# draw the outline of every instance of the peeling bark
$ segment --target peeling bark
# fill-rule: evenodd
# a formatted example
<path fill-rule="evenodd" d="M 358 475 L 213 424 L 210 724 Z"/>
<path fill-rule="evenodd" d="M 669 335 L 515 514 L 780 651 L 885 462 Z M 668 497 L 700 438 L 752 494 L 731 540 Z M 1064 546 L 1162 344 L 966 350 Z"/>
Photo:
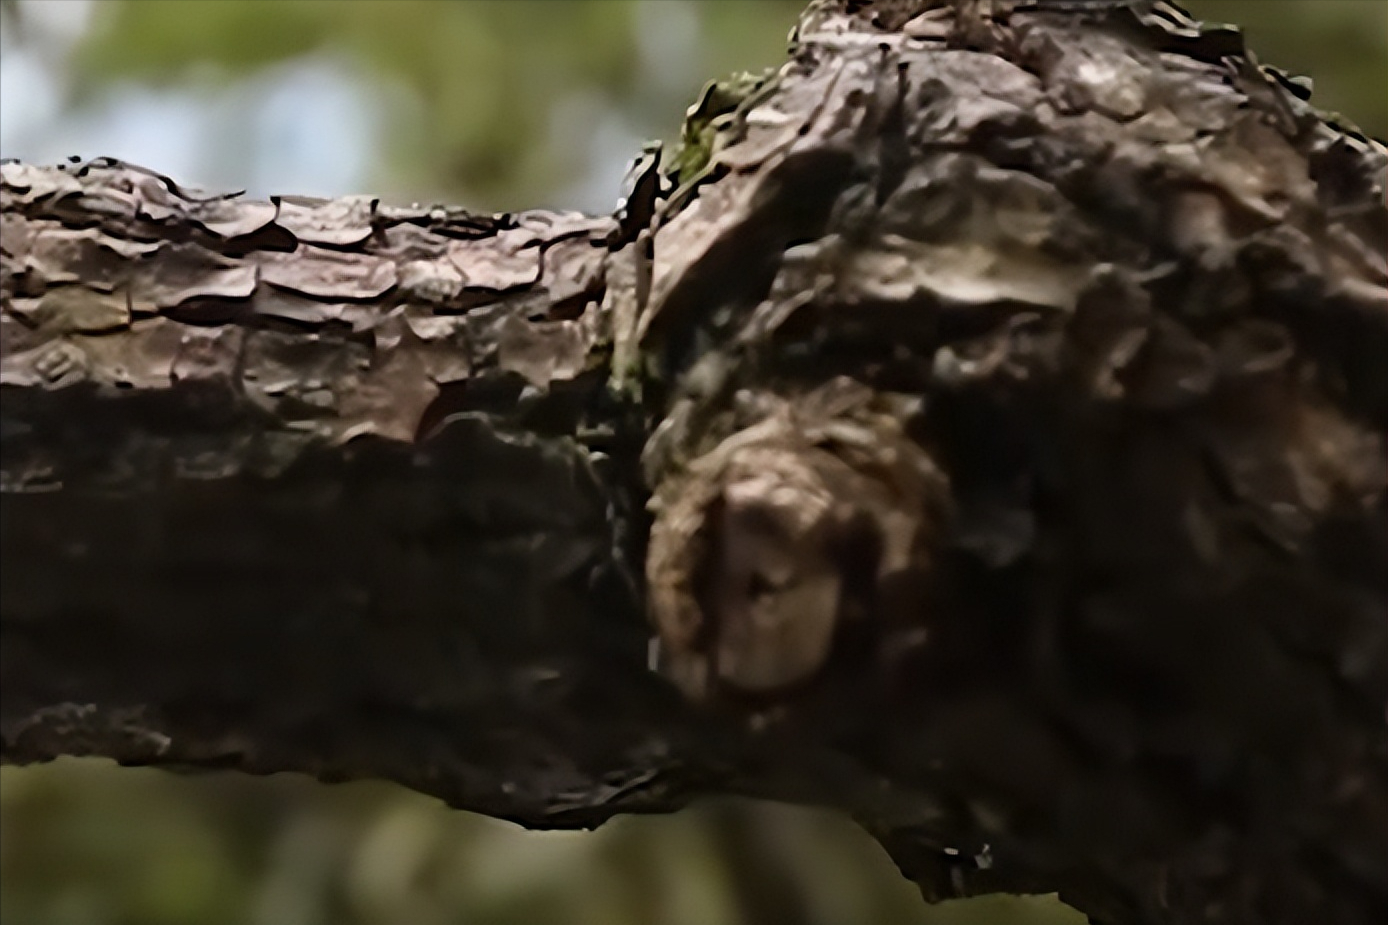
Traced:
<path fill-rule="evenodd" d="M 1384 147 L 1310 109 L 1300 83 L 1255 61 L 1233 28 L 1198 25 L 1167 4 L 817 0 L 802 17 L 787 65 L 703 122 L 669 197 L 647 163 L 615 217 L 390 208 L 366 199 L 258 202 L 200 196 L 127 164 L 0 167 L 3 432 L 2 747 L 11 763 L 90 753 L 134 763 L 390 778 L 468 808 L 538 826 L 595 825 L 616 813 L 671 810 L 699 793 L 743 793 L 840 806 L 864 822 L 929 897 L 1052 890 L 1102 923 L 1372 923 L 1388 915 L 1388 220 Z"/>

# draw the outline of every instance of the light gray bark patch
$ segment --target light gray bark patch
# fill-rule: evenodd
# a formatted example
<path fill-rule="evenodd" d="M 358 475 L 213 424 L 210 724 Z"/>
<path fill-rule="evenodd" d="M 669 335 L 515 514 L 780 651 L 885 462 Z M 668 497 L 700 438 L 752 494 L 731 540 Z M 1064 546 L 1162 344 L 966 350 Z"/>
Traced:
<path fill-rule="evenodd" d="M 246 299 L 254 293 L 257 282 L 257 267 L 245 261 L 227 257 L 197 243 L 183 242 L 163 244 L 157 252 L 159 260 L 155 261 L 147 257 L 135 266 L 131 283 L 133 303 L 159 310 L 171 309 L 195 298 L 228 299 Z"/>
<path fill-rule="evenodd" d="M 397 281 L 396 266 L 391 260 L 366 255 L 339 252 L 309 244 L 301 244 L 292 254 L 266 253 L 257 255 L 260 277 L 267 283 L 312 297 L 324 299 L 347 299 L 364 301 L 378 298 L 395 286 Z"/>
<path fill-rule="evenodd" d="M 271 197 L 278 210 L 275 221 L 304 243 L 324 246 L 349 247 L 361 244 L 371 234 L 378 200 L 367 197 L 346 197 L 335 199 L 321 199 L 293 196 Z"/>

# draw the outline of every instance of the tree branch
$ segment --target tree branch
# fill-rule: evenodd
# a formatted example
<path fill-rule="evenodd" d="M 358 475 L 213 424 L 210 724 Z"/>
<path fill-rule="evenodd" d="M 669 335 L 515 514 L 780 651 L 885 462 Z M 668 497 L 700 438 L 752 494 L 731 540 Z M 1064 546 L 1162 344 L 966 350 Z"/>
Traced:
<path fill-rule="evenodd" d="M 0 742 L 8 762 L 102 753 L 126 762 L 391 778 L 464 807 L 540 826 L 595 824 L 617 812 L 670 810 L 697 793 L 738 792 L 844 807 L 876 834 L 929 897 L 1050 889 L 1104 923 L 1371 923 L 1388 912 L 1388 472 L 1388 283 L 1384 148 L 1309 108 L 1299 85 L 1254 61 L 1234 29 L 1201 26 L 1166 4 L 817 0 L 802 17 L 789 61 L 773 78 L 705 97 L 674 194 L 642 173 L 617 218 L 390 209 L 365 201 L 255 203 L 194 197 L 165 179 L 116 163 L 50 169 L 3 167 L 3 559 Z M 655 674 L 647 669 L 647 615 L 660 639 Z"/>

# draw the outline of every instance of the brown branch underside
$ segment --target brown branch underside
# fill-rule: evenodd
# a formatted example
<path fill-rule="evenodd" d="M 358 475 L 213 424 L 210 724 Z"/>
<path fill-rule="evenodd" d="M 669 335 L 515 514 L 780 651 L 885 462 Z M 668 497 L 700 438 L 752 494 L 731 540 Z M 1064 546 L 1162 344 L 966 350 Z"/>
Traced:
<path fill-rule="evenodd" d="M 842 806 L 864 821 L 928 895 L 1054 889 L 1101 922 L 1377 922 L 1388 903 L 1388 604 L 1383 447 L 1388 424 L 1388 242 L 1383 148 L 1318 116 L 1281 75 L 1258 67 L 1229 30 L 1202 29 L 1161 4 L 1076 15 L 1027 3 L 964 4 L 815 2 L 802 19 L 790 62 L 755 97 L 719 121 L 710 169 L 639 227 L 652 202 L 629 202 L 621 219 L 388 208 L 370 200 L 204 198 L 122 163 L 0 168 L 0 387 L 3 391 L 0 743 L 7 762 L 96 753 L 135 763 L 391 778 L 464 807 L 540 826 L 594 825 L 618 812 L 671 810 L 698 793 L 739 792 Z M 645 609 L 660 635 L 659 674 L 648 671 Z M 647 496 L 655 520 L 643 579 Z"/>

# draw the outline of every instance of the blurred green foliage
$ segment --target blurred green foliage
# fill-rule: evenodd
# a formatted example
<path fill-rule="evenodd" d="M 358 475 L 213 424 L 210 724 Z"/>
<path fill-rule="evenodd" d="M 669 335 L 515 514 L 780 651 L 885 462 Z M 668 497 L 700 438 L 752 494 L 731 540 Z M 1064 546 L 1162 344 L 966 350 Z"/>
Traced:
<path fill-rule="evenodd" d="M 855 925 L 986 925 L 1079 923 L 1083 919 L 1052 899 L 996 898 L 927 908 L 867 836 L 834 815 L 762 804 L 714 804 L 668 818 L 619 819 L 596 833 L 535 833 L 447 808 L 428 798 L 383 784 L 319 785 L 302 777 L 179 776 L 88 761 L 62 761 L 46 767 L 0 769 L 0 919 L 7 925 L 423 925 L 462 922 L 478 925 Z M 72 107 L 93 106 L 125 86 L 226 84 L 307 54 L 348 62 L 389 102 L 373 190 L 499 209 L 549 204 L 595 164 L 584 134 L 601 111 L 616 112 L 637 136 L 677 138 L 685 109 L 706 79 L 777 64 L 802 0 L 103 0 L 70 61 Z M 1377 136 L 1388 132 L 1388 4 L 1380 0 L 1189 0 L 1196 15 L 1243 24 L 1261 60 L 1315 76 L 1317 105 L 1343 113 Z M 559 117 L 573 99 L 588 100 L 577 119 Z"/>
<path fill-rule="evenodd" d="M 621 817 L 595 832 L 528 832 L 497 820 L 449 810 L 435 800 L 376 781 L 326 786 L 296 774 L 258 778 L 233 774 L 175 775 L 148 769 L 119 769 L 107 761 L 64 759 L 47 766 L 0 770 L 0 921 L 11 925 L 636 925 L 1080 925 L 1084 919 L 1048 897 L 999 897 L 927 907 L 866 834 L 833 813 L 763 803 L 713 802 L 671 817 Z"/>
<path fill-rule="evenodd" d="M 380 186 L 501 209 L 543 205 L 587 167 L 585 139 L 572 137 L 573 127 L 556 126 L 556 112 L 571 96 L 586 95 L 617 109 L 644 135 L 674 140 L 685 108 L 706 78 L 777 64 L 783 58 L 786 36 L 804 0 L 322 0 L 199 0 L 100 0 L 94 21 L 73 62 L 79 100 L 127 79 L 168 85 L 198 79 L 230 80 L 295 56 L 313 53 L 341 57 L 360 67 L 370 82 L 397 91 L 411 104 L 390 107 L 380 153 Z M 1194 15 L 1240 23 L 1261 60 L 1316 78 L 1316 104 L 1344 114 L 1381 138 L 1388 129 L 1388 4 L 1381 0 L 1189 0 Z"/>
<path fill-rule="evenodd" d="M 392 108 L 383 142 L 383 183 L 498 208 L 539 205 L 586 167 L 582 140 L 554 136 L 555 109 L 568 97 L 589 96 L 627 116 L 644 135 L 674 137 L 686 104 L 706 75 L 779 62 L 801 0 L 352 0 L 283 0 L 273 3 L 250 0 L 104 0 L 74 62 L 78 99 L 85 99 L 121 79 L 169 85 L 193 79 L 232 79 L 296 55 L 314 53 L 341 57 L 360 67 L 371 81 L 402 91 L 412 105 Z M 662 51 L 688 73 L 683 81 L 662 81 L 656 73 Z M 657 35 L 666 22 L 680 33 L 664 44 Z"/>
<path fill-rule="evenodd" d="M 1191 12 L 1208 20 L 1230 22 L 1244 27 L 1249 45 L 1262 63 L 1274 65 L 1296 74 L 1312 76 L 1314 83 L 1313 103 L 1323 110 L 1338 112 L 1377 138 L 1388 138 L 1388 3 L 1383 0 L 1188 0 Z"/>

